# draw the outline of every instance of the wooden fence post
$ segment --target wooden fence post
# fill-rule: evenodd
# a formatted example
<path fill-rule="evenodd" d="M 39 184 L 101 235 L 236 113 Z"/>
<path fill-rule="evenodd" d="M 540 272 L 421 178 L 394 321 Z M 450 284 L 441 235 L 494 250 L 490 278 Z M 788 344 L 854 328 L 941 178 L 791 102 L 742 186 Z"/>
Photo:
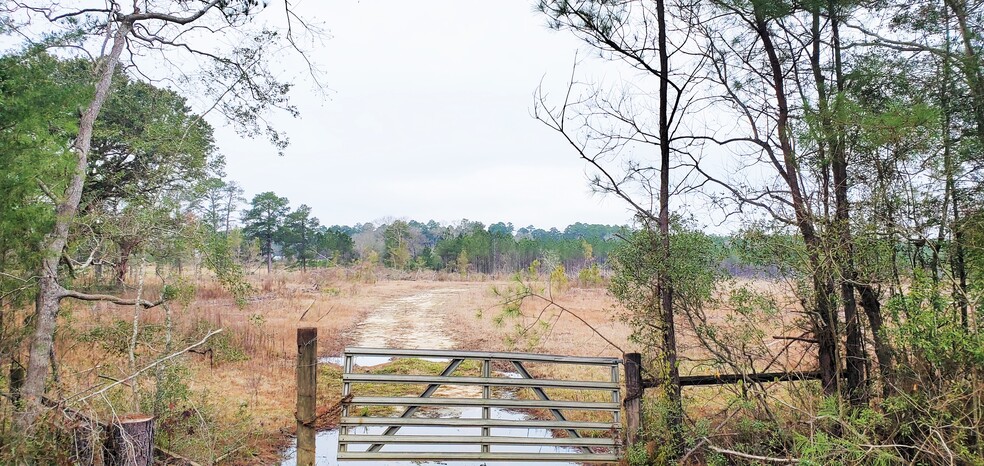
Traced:
<path fill-rule="evenodd" d="M 296 370 L 297 392 L 297 399 L 295 416 L 297 421 L 297 466 L 313 466 L 315 462 L 315 434 L 317 374 L 317 328 L 297 328 L 298 357 Z"/>
<path fill-rule="evenodd" d="M 639 435 L 641 427 L 643 385 L 641 371 L 641 353 L 628 353 L 624 355 L 624 362 L 626 393 L 623 401 L 626 414 L 626 427 L 627 445 L 630 446 L 636 443 L 639 439 Z"/>

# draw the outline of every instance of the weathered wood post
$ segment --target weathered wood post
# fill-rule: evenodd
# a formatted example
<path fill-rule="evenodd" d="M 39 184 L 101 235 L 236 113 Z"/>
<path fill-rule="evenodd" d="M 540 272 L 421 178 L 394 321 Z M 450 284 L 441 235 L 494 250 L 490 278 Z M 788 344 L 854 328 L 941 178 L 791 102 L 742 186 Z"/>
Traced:
<path fill-rule="evenodd" d="M 315 428 L 314 423 L 316 419 L 317 359 L 317 328 L 297 328 L 297 336 L 298 356 L 296 372 L 297 386 L 297 399 L 295 416 L 297 421 L 297 466 L 313 466 L 315 462 Z"/>
<path fill-rule="evenodd" d="M 108 427 L 108 432 L 104 447 L 104 464 L 108 466 L 152 466 L 154 455 L 154 427 L 155 419 L 152 415 L 134 414 L 115 419 Z"/>
<path fill-rule="evenodd" d="M 626 353 L 624 356 L 624 363 L 626 392 L 623 403 L 626 415 L 626 427 L 627 445 L 630 446 L 636 443 L 639 439 L 639 433 L 641 428 L 642 408 L 643 384 L 641 370 L 641 353 Z"/>

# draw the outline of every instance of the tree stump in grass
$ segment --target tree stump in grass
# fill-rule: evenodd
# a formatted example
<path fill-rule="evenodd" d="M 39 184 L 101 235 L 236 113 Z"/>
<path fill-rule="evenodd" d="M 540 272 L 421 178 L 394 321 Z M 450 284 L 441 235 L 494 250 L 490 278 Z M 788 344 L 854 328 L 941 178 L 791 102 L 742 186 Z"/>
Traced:
<path fill-rule="evenodd" d="M 154 416 L 142 414 L 133 414 L 121 417 L 110 424 L 104 448 L 104 463 L 108 466 L 152 466 L 154 449 Z"/>

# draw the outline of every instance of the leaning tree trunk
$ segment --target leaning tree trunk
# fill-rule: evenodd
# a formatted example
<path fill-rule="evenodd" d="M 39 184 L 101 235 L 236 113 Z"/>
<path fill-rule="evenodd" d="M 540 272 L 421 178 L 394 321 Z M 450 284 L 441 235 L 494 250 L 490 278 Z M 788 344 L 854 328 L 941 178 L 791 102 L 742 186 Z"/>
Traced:
<path fill-rule="evenodd" d="M 100 61 L 97 68 L 99 73 L 94 95 L 86 111 L 81 115 L 78 136 L 73 145 L 73 151 L 76 157 L 76 164 L 63 198 L 56 206 L 56 218 L 53 229 L 46 237 L 44 245 L 45 256 L 41 265 L 38 294 L 36 300 L 36 316 L 34 332 L 30 347 L 28 371 L 22 391 L 23 410 L 17 414 L 15 422 L 18 429 L 23 432 L 31 431 L 42 408 L 41 401 L 45 391 L 45 384 L 50 368 L 50 357 L 60 301 L 65 290 L 58 282 L 58 266 L 68 239 L 69 231 L 77 213 L 82 194 L 85 177 L 88 167 L 88 156 L 95 122 L 108 94 L 116 67 L 125 45 L 131 26 L 130 22 L 120 22 L 113 39 L 113 44 L 109 54 Z"/>
<path fill-rule="evenodd" d="M 772 78 L 777 108 L 777 118 L 776 131 L 783 158 L 783 167 L 785 172 L 781 174 L 790 191 L 791 202 L 796 218 L 796 222 L 807 248 L 812 272 L 815 297 L 815 314 L 814 329 L 819 346 L 818 359 L 824 393 L 829 395 L 837 392 L 838 377 L 837 362 L 837 317 L 829 298 L 833 290 L 827 269 L 821 262 L 822 245 L 814 224 L 813 217 L 805 201 L 802 189 L 799 184 L 798 164 L 793 149 L 789 125 L 789 110 L 784 83 L 784 70 L 768 26 L 765 13 L 762 6 L 753 2 L 754 27 L 766 53 Z"/>

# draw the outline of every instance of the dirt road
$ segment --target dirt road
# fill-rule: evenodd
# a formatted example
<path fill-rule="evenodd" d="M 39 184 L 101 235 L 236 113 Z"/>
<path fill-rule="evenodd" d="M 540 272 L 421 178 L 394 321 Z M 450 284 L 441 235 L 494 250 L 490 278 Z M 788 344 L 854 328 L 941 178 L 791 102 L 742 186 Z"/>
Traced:
<path fill-rule="evenodd" d="M 354 332 L 354 346 L 382 348 L 435 349 L 451 349 L 456 347 L 457 343 L 452 330 L 446 327 L 450 316 L 449 304 L 456 295 L 469 291 L 464 288 L 437 288 L 389 300 L 372 309 L 364 319 L 356 325 Z"/>

